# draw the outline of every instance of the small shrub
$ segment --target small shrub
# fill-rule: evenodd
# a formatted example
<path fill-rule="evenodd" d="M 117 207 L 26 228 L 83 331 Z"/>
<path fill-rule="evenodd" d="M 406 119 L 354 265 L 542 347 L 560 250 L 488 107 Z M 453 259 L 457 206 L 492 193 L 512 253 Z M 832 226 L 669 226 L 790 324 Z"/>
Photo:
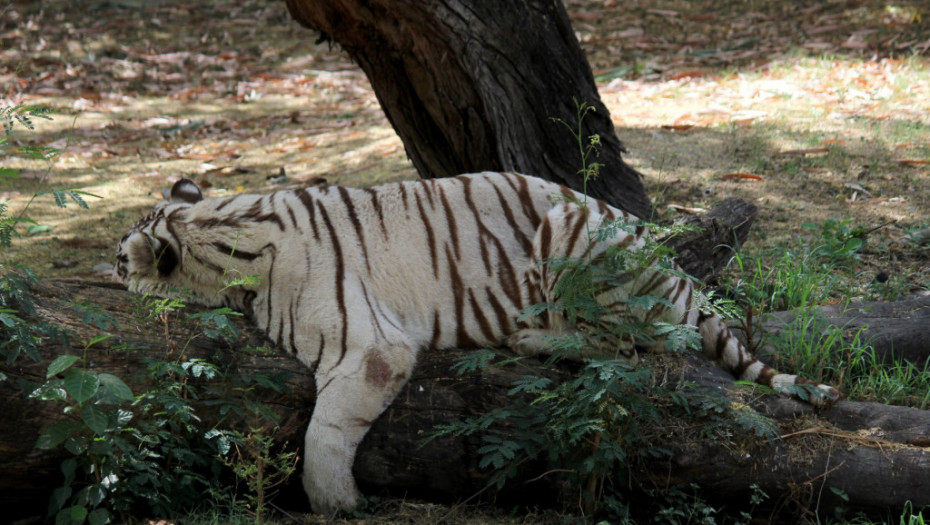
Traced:
<path fill-rule="evenodd" d="M 260 423 L 274 417 L 272 411 L 254 398 L 255 389 L 269 387 L 282 390 L 285 377 L 263 375 L 242 379 L 226 373 L 222 367 L 201 359 L 187 359 L 182 352 L 147 361 L 142 382 L 151 386 L 136 395 L 120 378 L 86 369 L 87 350 L 109 337 L 105 334 L 84 344 L 85 356 L 62 355 L 49 365 L 46 381 L 30 394 L 36 399 L 61 403 L 65 419 L 46 428 L 40 436 L 36 446 L 45 449 L 64 447 L 72 456 L 63 463 L 64 484 L 54 491 L 49 510 L 59 524 L 101 523 L 127 520 L 129 516 L 177 517 L 199 506 L 206 495 L 216 500 L 236 501 L 234 489 L 221 478 L 226 466 L 234 463 L 224 458 L 234 449 L 240 457 L 257 457 L 261 465 L 258 482 L 248 478 L 249 486 L 260 490 L 257 502 L 266 503 L 269 479 L 277 482 L 291 471 L 278 469 L 279 457 L 269 459 L 271 437 L 254 431 L 248 435 L 229 430 L 203 428 L 194 403 L 200 403 L 233 420 Z M 204 333 L 211 337 L 230 336 L 230 323 L 225 309 L 188 317 L 204 324 Z M 179 300 L 150 302 L 158 319 L 184 306 Z M 104 324 L 113 322 L 104 315 L 82 306 L 84 313 Z"/>

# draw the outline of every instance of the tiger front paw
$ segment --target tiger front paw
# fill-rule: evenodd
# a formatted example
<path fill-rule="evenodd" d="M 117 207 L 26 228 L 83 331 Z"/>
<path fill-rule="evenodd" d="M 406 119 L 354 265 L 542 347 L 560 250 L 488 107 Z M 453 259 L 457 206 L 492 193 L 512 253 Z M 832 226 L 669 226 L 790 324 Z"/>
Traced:
<path fill-rule="evenodd" d="M 336 475 L 331 477 L 321 476 L 315 476 L 313 472 L 305 470 L 303 477 L 303 486 L 314 512 L 330 518 L 339 513 L 355 510 L 359 505 L 361 496 L 351 475 L 345 476 Z"/>

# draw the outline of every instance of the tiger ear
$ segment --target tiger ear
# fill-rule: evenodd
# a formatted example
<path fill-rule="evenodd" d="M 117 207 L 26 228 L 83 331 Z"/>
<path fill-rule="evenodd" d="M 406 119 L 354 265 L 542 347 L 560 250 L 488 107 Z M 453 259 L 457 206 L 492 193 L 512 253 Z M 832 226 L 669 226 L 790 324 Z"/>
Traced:
<path fill-rule="evenodd" d="M 153 277 L 166 277 L 175 269 L 179 261 L 177 254 L 169 242 L 155 237 L 147 233 L 135 233 L 126 240 L 126 253 L 128 257 L 128 265 L 131 269 L 130 273 L 134 273 L 138 275 L 149 275 Z"/>
<path fill-rule="evenodd" d="M 170 201 L 175 202 L 186 202 L 192 204 L 194 204 L 204 199 L 201 191 L 193 181 L 185 178 L 178 181 L 174 184 L 170 192 Z"/>
<path fill-rule="evenodd" d="M 175 268 L 178 264 L 179 260 L 177 255 L 171 244 L 164 240 L 148 235 L 147 236 L 151 245 L 151 251 L 154 255 L 156 268 L 161 277 L 168 276 Z"/>

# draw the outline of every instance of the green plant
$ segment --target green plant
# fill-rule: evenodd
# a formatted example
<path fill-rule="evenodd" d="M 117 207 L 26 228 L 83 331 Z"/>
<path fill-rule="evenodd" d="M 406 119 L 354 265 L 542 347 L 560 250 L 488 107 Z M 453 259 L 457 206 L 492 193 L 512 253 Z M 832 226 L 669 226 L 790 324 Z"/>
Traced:
<path fill-rule="evenodd" d="M 899 519 L 899 525 L 926 525 L 927 521 L 922 512 L 927 509 L 925 508 L 920 510 L 915 513 L 914 505 L 909 501 L 905 504 Z"/>
<path fill-rule="evenodd" d="M 482 441 L 480 467 L 492 470 L 489 485 L 500 489 L 529 462 L 545 460 L 554 472 L 565 473 L 586 514 L 611 510 L 614 515 L 625 511 L 625 505 L 609 509 L 604 509 L 605 503 L 616 504 L 624 499 L 613 488 L 620 481 L 613 477 L 630 458 L 639 454 L 658 455 L 666 452 L 641 439 L 645 434 L 639 430 L 645 424 L 654 423 L 658 413 L 649 396 L 654 394 L 651 368 L 643 367 L 635 369 L 625 362 L 618 360 L 596 360 L 587 364 L 574 379 L 556 385 L 546 378 L 527 376 L 515 383 L 509 394 L 514 399 L 512 404 L 475 418 L 439 428 L 435 436 L 444 434 L 469 435 L 480 432 Z"/>
<path fill-rule="evenodd" d="M 22 355 L 39 361 L 38 344 L 42 336 L 67 345 L 69 336 L 66 330 L 47 323 L 33 324 L 23 319 L 35 312 L 29 289 L 35 278 L 29 268 L 4 262 L 0 266 L 0 342 L 0 356 L 9 366 Z M 17 216 L 10 216 L 7 202 L 0 203 L 0 249 L 9 248 L 20 224 L 30 224 L 34 227 L 39 225 L 26 217 L 26 213 L 33 201 L 41 195 L 52 194 L 58 207 L 65 207 L 69 199 L 84 208 L 88 207 L 82 196 L 92 195 L 75 189 L 61 189 L 45 190 L 41 189 L 61 151 L 54 148 L 35 146 L 22 146 L 14 148 L 15 153 L 26 158 L 46 161 L 46 170 L 40 180 L 39 189 L 35 191 Z M 19 125 L 29 130 L 34 129 L 34 118 L 51 119 L 48 107 L 16 105 L 11 107 L 0 108 L 0 119 L 4 132 L 0 139 L 0 156 L 6 157 L 10 138 Z M 19 174 L 16 170 L 0 164 L 0 183 L 8 183 L 18 178 Z M 0 371 L 0 382 L 7 377 Z"/>
<path fill-rule="evenodd" d="M 252 394 L 259 388 L 283 389 L 284 376 L 257 375 L 243 378 L 225 373 L 223 368 L 204 360 L 185 357 L 186 345 L 167 345 L 166 359 L 148 359 L 138 383 L 150 385 L 136 396 L 120 378 L 86 368 L 88 350 L 109 338 L 103 334 L 85 343 L 83 356 L 61 355 L 49 365 L 46 382 L 36 387 L 31 395 L 40 400 L 62 403 L 64 419 L 47 427 L 40 436 L 36 447 L 48 449 L 61 446 L 72 455 L 61 464 L 65 483 L 54 491 L 48 512 L 61 524 L 99 524 L 126 520 L 133 512 L 170 518 L 200 505 L 203 495 L 235 502 L 235 493 L 220 479 L 225 465 L 223 457 L 234 448 L 244 454 L 256 447 L 271 445 L 257 431 L 246 441 L 232 429 L 203 428 L 197 407 L 207 407 L 221 418 L 250 421 L 257 425 L 274 418 L 273 413 Z M 187 316 L 191 321 L 200 323 L 207 337 L 231 337 L 235 332 L 226 309 Z M 170 315 L 183 308 L 183 302 L 176 300 L 148 300 L 154 318 L 168 326 Z M 99 326 L 115 326 L 115 321 L 90 305 L 76 304 L 83 317 Z"/>
<path fill-rule="evenodd" d="M 100 336 L 84 343 L 84 356 L 62 355 L 51 362 L 46 372 L 46 382 L 31 393 L 31 397 L 45 401 L 59 401 L 65 404 L 64 412 L 68 417 L 45 428 L 38 438 L 36 448 L 49 449 L 62 445 L 75 456 L 64 461 L 61 466 L 65 479 L 64 485 L 53 492 L 48 514 L 55 517 L 56 524 L 85 523 L 100 525 L 111 522 L 111 510 L 101 505 L 116 489 L 121 478 L 112 460 L 113 440 L 108 439 L 113 432 L 129 422 L 132 414 L 125 409 L 107 410 L 106 405 L 119 405 L 133 401 L 134 397 L 129 387 L 117 377 L 111 374 L 95 372 L 73 366 L 79 362 L 86 365 L 87 350 L 110 336 Z M 89 475 L 89 481 L 76 491 L 74 484 L 79 471 Z"/>
<path fill-rule="evenodd" d="M 0 275 L 0 361 L 10 366 L 22 355 L 36 361 L 40 358 L 38 350 L 43 336 L 54 343 L 70 346 L 70 333 L 60 327 L 47 323 L 32 323 L 23 318 L 36 313 L 29 287 L 35 280 L 34 275 L 26 268 L 18 266 L 0 266 L 3 271 Z M 6 376 L 0 371 L 0 381 L 6 380 Z"/>
<path fill-rule="evenodd" d="M 586 204 L 587 196 L 587 184 L 589 180 L 597 177 L 603 164 L 591 161 L 591 158 L 599 156 L 599 150 L 601 143 L 600 136 L 596 134 L 585 137 L 583 129 L 583 122 L 589 113 L 597 110 L 586 102 L 581 102 L 573 98 L 573 102 L 576 108 L 575 125 L 570 124 L 562 119 L 552 118 L 551 120 L 564 126 L 575 140 L 580 157 L 581 167 L 578 172 L 583 177 L 583 186 L 582 191 Z"/>
<path fill-rule="evenodd" d="M 200 504 L 202 493 L 217 499 L 234 500 L 236 496 L 218 479 L 223 466 L 220 456 L 236 444 L 242 452 L 265 441 L 253 441 L 239 446 L 233 430 L 203 429 L 194 403 L 210 407 L 223 417 L 251 420 L 257 424 L 274 417 L 272 412 L 252 395 L 256 388 L 283 389 L 283 377 L 258 374 L 249 378 L 228 377 L 223 369 L 204 360 L 184 358 L 184 345 L 179 349 L 172 342 L 170 324 L 174 315 L 185 306 L 179 299 L 148 302 L 148 315 L 164 324 L 168 352 L 165 360 L 147 360 L 142 381 L 151 386 L 136 396 L 122 378 L 89 368 L 88 353 L 111 337 L 105 333 L 84 342 L 82 355 L 60 355 L 48 365 L 45 381 L 32 387 L 28 395 L 38 400 L 60 404 L 64 417 L 43 429 L 35 445 L 42 449 L 63 448 L 71 455 L 61 463 L 64 484 L 53 491 L 48 510 L 57 524 L 103 524 L 126 520 L 137 511 L 159 516 L 171 516 Z M 0 268 L 0 358 L 9 365 L 22 355 L 39 361 L 39 339 L 50 336 L 69 349 L 68 332 L 53 325 L 31 323 L 27 318 L 36 312 L 28 289 L 36 278 L 27 268 L 3 264 Z M 91 194 L 74 189 L 41 189 L 61 151 L 47 147 L 23 146 L 15 149 L 18 155 L 47 163 L 38 188 L 15 218 L 9 216 L 7 203 L 0 203 L 0 248 L 8 247 L 21 224 L 37 225 L 25 216 L 35 198 L 49 193 L 60 208 L 71 201 L 86 209 L 83 197 Z M 229 317 L 240 315 L 225 308 L 188 316 L 189 320 L 200 324 L 206 337 L 234 339 L 239 335 Z M 0 110 L 0 117 L 5 133 L 0 139 L 0 147 L 6 146 L 16 124 L 32 129 L 32 118 L 50 118 L 44 108 L 18 106 Z M 119 328 L 119 323 L 95 305 L 83 302 L 71 305 L 85 323 L 103 330 Z M 18 178 L 17 171 L 0 166 L 2 183 Z M 7 377 L 0 371 L 0 381 Z"/>
<path fill-rule="evenodd" d="M 18 105 L 13 107 L 0 108 L 0 121 L 4 129 L 4 134 L 0 138 L 0 156 L 7 156 L 6 148 L 10 138 L 17 124 L 30 130 L 34 129 L 33 118 L 39 118 L 50 119 L 47 108 Z M 0 204 L 0 247 L 5 248 L 10 247 L 16 226 L 19 222 L 23 222 L 22 216 L 15 218 L 8 215 L 8 206 L 5 202 Z M 19 173 L 14 169 L 0 165 L 0 182 L 7 183 L 19 177 Z M 18 152 L 22 148 L 17 148 Z"/>
<path fill-rule="evenodd" d="M 230 317 L 243 317 L 241 313 L 234 311 L 226 307 L 193 314 L 187 317 L 188 320 L 199 322 L 204 335 L 211 339 L 217 339 L 221 338 L 231 341 L 237 340 L 239 336 L 239 332 L 235 325 L 230 321 Z"/>
<path fill-rule="evenodd" d="M 864 228 L 851 226 L 851 220 L 844 220 L 828 219 L 820 226 L 810 222 L 803 223 L 802 227 L 809 230 L 820 233 L 820 242 L 815 244 L 812 251 L 813 255 L 820 257 L 826 263 L 834 266 L 846 264 L 857 257 L 857 253 L 863 248 L 867 232 Z"/>
<path fill-rule="evenodd" d="M 39 180 L 39 188 L 31 196 L 17 216 L 9 217 L 7 203 L 0 204 L 0 247 L 9 247 L 18 225 L 22 223 L 30 224 L 32 228 L 40 227 L 36 222 L 26 217 L 26 213 L 36 198 L 45 195 L 52 195 L 58 207 L 65 208 L 70 200 L 85 210 L 89 207 L 83 197 L 99 197 L 76 188 L 62 188 L 42 189 L 61 153 L 61 149 L 45 146 L 20 146 L 15 149 L 17 154 L 28 159 L 45 161 L 46 168 Z M 7 156 L 6 147 L 17 123 L 29 130 L 34 129 L 33 119 L 38 118 L 51 120 L 49 109 L 44 107 L 19 105 L 0 109 L 0 121 L 4 129 L 4 136 L 0 137 L 0 155 Z M 19 173 L 14 169 L 0 166 L 0 182 L 7 183 L 19 178 Z"/>
<path fill-rule="evenodd" d="M 800 236 L 796 243 L 779 246 L 762 254 L 752 255 L 736 252 L 729 267 L 730 273 L 723 283 L 732 295 L 739 297 L 739 301 L 746 311 L 789 310 L 824 304 L 844 296 L 896 296 L 904 284 L 896 282 L 888 286 L 873 281 L 862 287 L 854 284 L 854 277 L 850 272 L 864 246 L 867 235 L 878 228 L 868 230 L 852 226 L 849 220 L 828 219 L 819 226 L 812 223 L 804 223 L 803 227 L 819 235 L 809 242 Z M 772 263 L 770 257 L 777 253 Z"/>
<path fill-rule="evenodd" d="M 687 491 L 682 487 L 672 487 L 664 492 L 661 496 L 665 503 L 657 512 L 657 519 L 663 523 L 667 523 L 671 525 L 688 525 L 692 524 L 711 525 L 716 523 L 715 518 L 720 510 L 711 506 L 700 497 L 699 488 L 696 484 L 692 484 L 687 487 Z"/>
<path fill-rule="evenodd" d="M 575 376 L 557 385 L 544 377 L 527 376 L 515 382 L 509 393 L 514 403 L 479 417 L 439 428 L 439 434 L 482 434 L 480 467 L 491 469 L 490 485 L 500 488 L 526 464 L 544 459 L 553 471 L 565 474 L 585 515 L 600 514 L 620 521 L 628 512 L 622 490 L 625 482 L 617 477 L 632 460 L 669 454 L 651 432 L 672 418 L 688 416 L 702 419 L 704 432 L 713 438 L 728 439 L 732 434 L 753 435 L 772 440 L 779 435 L 773 423 L 747 407 L 735 406 L 729 399 L 685 386 L 671 391 L 656 386 L 652 367 L 633 367 L 625 360 L 608 357 L 587 359 Z M 595 295 L 605 287 L 627 284 L 645 267 L 682 277 L 672 266 L 654 260 L 667 254 L 667 249 L 651 240 L 639 251 L 612 249 L 595 258 L 576 259 L 564 258 L 546 261 L 550 270 L 562 273 L 552 301 L 527 307 L 521 320 L 552 310 L 572 320 L 583 319 L 597 331 L 575 331 L 550 340 L 551 361 L 569 359 L 577 361 L 583 350 L 605 338 L 620 340 L 633 336 L 637 341 L 662 341 L 672 353 L 700 346 L 699 338 L 693 327 L 624 319 L 609 323 L 598 323 L 602 316 L 611 315 L 613 311 L 598 302 Z M 460 360 L 456 369 L 464 373 L 485 366 L 507 366 L 516 359 L 506 358 L 496 362 L 493 352 L 483 349 Z M 624 298 L 627 308 L 647 310 L 670 305 L 664 297 L 644 296 Z M 616 234 L 599 230 L 592 232 L 593 239 Z"/>
<path fill-rule="evenodd" d="M 273 434 L 265 434 L 259 429 L 251 429 L 248 433 L 234 432 L 233 446 L 234 454 L 222 458 L 223 463 L 234 471 L 238 479 L 246 483 L 251 492 L 246 497 L 254 514 L 256 523 L 262 523 L 265 516 L 267 503 L 272 495 L 272 490 L 284 482 L 295 471 L 298 458 L 295 452 L 284 453 L 276 450 Z"/>

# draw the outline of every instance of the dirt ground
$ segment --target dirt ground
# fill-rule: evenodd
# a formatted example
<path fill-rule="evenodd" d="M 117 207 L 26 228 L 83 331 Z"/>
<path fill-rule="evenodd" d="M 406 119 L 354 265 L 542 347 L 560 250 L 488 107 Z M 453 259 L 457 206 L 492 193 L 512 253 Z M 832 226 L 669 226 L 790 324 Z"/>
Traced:
<path fill-rule="evenodd" d="M 21 104 L 50 106 L 52 120 L 37 120 L 34 131 L 18 129 L 0 156 L 0 167 L 18 170 L 19 178 L 0 185 L 0 198 L 8 202 L 10 214 L 36 221 L 20 226 L 12 247 L 0 253 L 3 261 L 24 263 L 42 277 L 106 274 L 119 238 L 179 177 L 191 177 L 208 188 L 209 196 L 301 186 L 324 177 L 331 184 L 364 185 L 417 177 L 364 76 L 337 48 L 315 44 L 317 35 L 291 21 L 282 2 L 190 0 L 183 3 L 128 0 L 80 2 L 15 0 L 0 7 L 0 109 Z M 837 219 L 872 232 L 854 271 L 866 282 L 880 272 L 890 272 L 904 295 L 930 286 L 930 77 L 930 11 L 924 0 L 904 0 L 891 6 L 877 0 L 830 0 L 799 7 L 796 2 L 757 0 L 635 0 L 567 0 L 567 5 L 621 139 L 630 151 L 627 161 L 644 174 L 647 188 L 663 218 L 673 218 L 679 207 L 708 208 L 733 195 L 757 203 L 761 213 L 746 249 L 766 252 L 809 232 L 801 224 Z M 55 207 L 52 197 L 33 193 L 56 188 L 86 190 L 89 209 Z M 53 146 L 61 152 L 49 161 L 28 160 L 16 146 Z"/>

